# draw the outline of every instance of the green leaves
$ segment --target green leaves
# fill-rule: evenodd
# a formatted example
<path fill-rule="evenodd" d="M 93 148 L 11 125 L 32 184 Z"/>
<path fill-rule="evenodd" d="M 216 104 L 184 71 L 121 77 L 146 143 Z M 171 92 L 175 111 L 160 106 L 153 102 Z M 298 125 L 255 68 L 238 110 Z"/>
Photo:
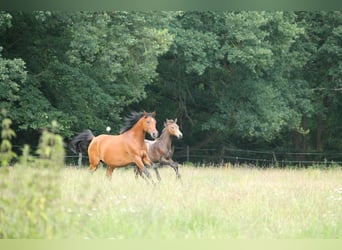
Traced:
<path fill-rule="evenodd" d="M 0 34 L 6 29 L 10 27 L 11 27 L 11 22 L 12 16 L 8 13 L 4 11 L 0 11 Z"/>
<path fill-rule="evenodd" d="M 340 12 L 244 11 L 224 11 L 220 12 L 206 11 L 169 12 L 157 11 L 137 12 L 111 11 L 89 12 L 64 12 L 36 11 L 31 13 L 17 12 L 0 12 L 0 45 L 2 49 L 0 60 L 0 107 L 6 107 L 20 133 L 32 129 L 36 131 L 49 125 L 55 119 L 59 124 L 59 132 L 66 138 L 85 128 L 91 128 L 96 134 L 103 133 L 109 124 L 114 132 L 118 132 L 123 111 L 131 109 L 159 109 L 160 120 L 178 116 L 188 133 L 189 142 L 200 142 L 203 132 L 216 143 L 225 143 L 232 136 L 244 140 L 272 140 L 291 133 L 301 127 L 309 129 L 302 124 L 303 115 L 309 120 L 310 135 L 315 133 L 315 116 L 338 127 L 339 107 L 342 84 L 341 48 L 342 24 Z M 338 115 L 332 119 L 333 112 Z"/>
<path fill-rule="evenodd" d="M 0 55 L 0 108 L 9 108 L 9 105 L 13 104 L 13 102 L 19 99 L 18 92 L 21 84 L 26 80 L 26 76 L 25 65 L 24 61 L 20 59 L 5 59 Z M 1 52 L 1 46 L 0 48 L 0 54 Z"/>
<path fill-rule="evenodd" d="M 85 79 L 78 85 L 84 95 L 77 103 L 84 107 L 89 108 L 88 115 L 94 115 L 102 120 L 107 117 L 106 125 L 119 122 L 118 114 L 127 106 L 146 97 L 145 86 L 151 83 L 156 74 L 156 68 L 158 64 L 158 56 L 168 49 L 173 38 L 164 27 L 159 27 L 161 20 L 156 25 L 150 22 L 158 16 L 165 18 L 161 13 L 154 13 L 136 12 L 104 12 L 102 13 L 77 13 L 73 18 L 78 21 L 70 25 L 71 39 L 70 47 L 66 52 L 69 63 L 73 67 L 71 71 L 78 72 L 70 76 L 79 75 L 78 79 Z M 80 96 L 75 88 L 65 99 L 72 100 Z M 96 120 L 101 126 L 88 121 L 88 124 L 97 127 L 105 127 L 102 121 Z M 64 78 L 70 74 L 68 72 Z"/>
<path fill-rule="evenodd" d="M 12 151 L 12 148 L 11 139 L 15 137 L 16 135 L 14 131 L 11 128 L 12 121 L 8 118 L 4 118 L 2 121 L 1 134 L 0 155 L 0 166 L 3 167 L 7 167 L 10 165 L 11 161 L 17 157 L 16 153 Z M 1 113 L 6 113 L 3 109 Z"/>
<path fill-rule="evenodd" d="M 12 60 L 0 58 L 0 91 L 1 107 L 10 107 L 9 111 L 21 130 L 33 129 L 37 130 L 50 124 L 52 120 L 58 120 L 61 134 L 68 137 L 78 131 L 90 126 L 96 133 L 102 133 L 105 127 L 110 124 L 114 130 L 119 130 L 121 113 L 128 105 L 139 101 L 146 97 L 145 87 L 153 82 L 157 74 L 158 56 L 166 52 L 175 37 L 168 32 L 167 25 L 174 14 L 163 12 L 61 12 L 37 11 L 30 13 L 13 12 L 9 19 L 6 13 L 0 15 L 0 19 L 4 27 L 8 28 L 7 21 L 11 20 L 12 28 L 6 30 L 0 41 L 5 47 L 5 56 L 22 58 Z"/>
<path fill-rule="evenodd" d="M 214 134 L 218 132 L 226 135 L 219 139 L 225 140 L 229 136 L 233 135 L 248 139 L 259 138 L 266 140 L 272 140 L 284 130 L 290 130 L 298 127 L 302 113 L 308 113 L 311 109 L 310 101 L 306 96 L 306 85 L 301 76 L 296 75 L 297 70 L 303 67 L 309 55 L 296 45 L 297 39 L 304 33 L 304 29 L 298 25 L 295 20 L 296 15 L 292 12 L 186 12 L 175 20 L 171 30 L 176 34 L 174 42 L 170 50 L 161 61 L 159 70 L 164 87 L 168 84 L 172 84 L 164 91 L 165 97 L 169 93 L 173 93 L 179 104 L 177 112 L 182 114 L 185 119 L 192 124 L 192 130 L 199 133 L 204 132 Z"/>

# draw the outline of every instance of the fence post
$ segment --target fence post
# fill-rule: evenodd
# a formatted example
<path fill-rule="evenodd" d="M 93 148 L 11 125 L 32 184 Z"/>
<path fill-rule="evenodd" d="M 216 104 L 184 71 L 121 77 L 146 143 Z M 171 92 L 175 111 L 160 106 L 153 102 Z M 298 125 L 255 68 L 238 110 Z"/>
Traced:
<path fill-rule="evenodd" d="M 225 146 L 223 146 L 222 149 L 220 157 L 221 162 L 223 163 L 224 162 L 225 152 Z"/>
<path fill-rule="evenodd" d="M 81 168 L 82 166 L 82 154 L 83 153 L 79 152 L 78 163 L 78 167 Z"/>
<path fill-rule="evenodd" d="M 278 167 L 278 164 L 275 152 L 274 151 L 272 152 L 273 156 L 273 165 Z"/>
<path fill-rule="evenodd" d="M 187 162 L 189 162 L 189 147 L 187 144 L 186 150 L 186 154 Z"/>

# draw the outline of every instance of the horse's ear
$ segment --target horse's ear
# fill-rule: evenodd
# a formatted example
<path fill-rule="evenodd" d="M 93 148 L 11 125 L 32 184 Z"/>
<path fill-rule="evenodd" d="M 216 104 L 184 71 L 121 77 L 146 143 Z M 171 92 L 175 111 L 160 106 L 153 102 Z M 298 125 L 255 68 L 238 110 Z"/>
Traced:
<path fill-rule="evenodd" d="M 156 111 L 153 111 L 152 114 L 153 117 L 157 116 L 156 115 Z"/>
<path fill-rule="evenodd" d="M 147 113 L 144 109 L 143 114 L 143 116 L 146 117 Z"/>
<path fill-rule="evenodd" d="M 175 118 L 174 122 L 177 123 L 177 118 Z"/>

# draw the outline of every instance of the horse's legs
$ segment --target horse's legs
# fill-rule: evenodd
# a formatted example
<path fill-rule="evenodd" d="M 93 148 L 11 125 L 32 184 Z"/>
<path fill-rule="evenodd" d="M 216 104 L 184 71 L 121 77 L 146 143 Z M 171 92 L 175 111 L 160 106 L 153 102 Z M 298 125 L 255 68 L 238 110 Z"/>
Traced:
<path fill-rule="evenodd" d="M 161 179 L 158 169 L 158 165 L 156 163 L 152 163 L 153 168 L 156 174 L 158 181 L 161 181 Z"/>
<path fill-rule="evenodd" d="M 139 157 L 135 157 L 135 162 L 141 172 L 144 173 L 145 176 L 154 184 L 153 180 L 152 179 L 151 175 L 147 169 L 144 165 L 143 160 Z"/>
<path fill-rule="evenodd" d="M 95 156 L 93 156 L 91 157 L 90 155 L 89 160 L 90 166 L 89 168 L 92 174 L 98 167 L 100 162 L 100 158 Z"/>
<path fill-rule="evenodd" d="M 140 177 L 144 177 L 142 175 L 142 172 L 139 167 L 135 166 L 134 167 L 134 171 L 136 180 L 140 175 Z"/>
<path fill-rule="evenodd" d="M 181 177 L 180 173 L 179 175 L 178 167 L 178 163 L 173 161 L 172 159 L 168 159 L 162 158 L 160 161 L 160 163 L 165 164 L 167 164 L 173 168 L 176 173 L 176 179 L 180 179 Z"/>
<path fill-rule="evenodd" d="M 139 176 L 143 179 L 147 181 L 148 181 L 148 179 L 144 174 L 143 176 L 142 171 L 139 167 L 135 166 L 134 170 L 135 174 L 135 178 L 138 179 Z"/>
<path fill-rule="evenodd" d="M 173 161 L 172 159 L 170 165 L 175 171 L 176 173 L 176 179 L 181 179 L 181 175 L 179 174 L 178 167 L 178 163 Z"/>
<path fill-rule="evenodd" d="M 111 166 L 108 165 L 107 167 L 106 176 L 109 177 L 107 178 L 111 180 L 113 171 L 114 171 L 115 167 Z"/>

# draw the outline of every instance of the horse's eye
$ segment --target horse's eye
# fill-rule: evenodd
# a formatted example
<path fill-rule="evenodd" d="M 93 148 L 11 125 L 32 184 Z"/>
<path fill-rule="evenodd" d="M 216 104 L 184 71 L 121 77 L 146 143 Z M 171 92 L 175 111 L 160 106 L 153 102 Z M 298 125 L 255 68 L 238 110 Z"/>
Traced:
<path fill-rule="evenodd" d="M 150 121 L 146 121 L 147 124 L 150 124 Z"/>

